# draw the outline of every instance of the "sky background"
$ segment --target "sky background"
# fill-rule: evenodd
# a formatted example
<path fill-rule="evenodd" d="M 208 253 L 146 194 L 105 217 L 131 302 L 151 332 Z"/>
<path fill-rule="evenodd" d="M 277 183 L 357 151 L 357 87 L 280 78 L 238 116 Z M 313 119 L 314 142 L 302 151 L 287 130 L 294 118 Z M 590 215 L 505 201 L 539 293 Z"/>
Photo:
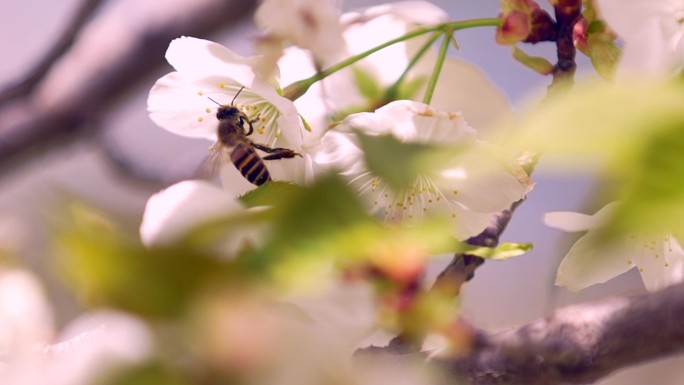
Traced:
<path fill-rule="evenodd" d="M 132 92 L 107 116 L 105 133 L 101 139 L 67 145 L 49 153 L 39 154 L 14 170 L 0 174 L 0 216 L 19 218 L 25 222 L 30 242 L 29 264 L 42 271 L 49 263 L 41 255 L 47 223 L 58 208 L 64 194 L 75 195 L 120 212 L 140 216 L 147 198 L 156 191 L 145 185 L 136 185 L 116 171 L 102 154 L 99 147 L 104 144 L 126 160 L 136 164 L 145 172 L 167 179 L 190 174 L 205 156 L 209 143 L 175 136 L 154 125 L 146 115 L 147 92 L 157 78 L 170 71 L 170 67 L 160 67 L 157 73 Z M 553 286 L 555 271 L 561 258 L 574 239 L 543 225 L 542 219 L 544 212 L 563 210 L 586 212 L 594 186 L 593 175 L 556 175 L 544 167 L 543 160 L 534 175 L 537 186 L 517 212 L 503 237 L 504 241 L 533 242 L 536 248 L 528 255 L 505 261 L 490 261 L 477 270 L 475 279 L 465 286 L 462 304 L 463 313 L 478 326 L 494 331 L 526 323 L 543 316 L 555 307 L 602 297 L 644 291 L 635 270 L 603 285 L 574 293 Z M 0 52 L 4 53 L 0 65 L 0 83 L 7 82 L 23 72 L 51 45 L 80 2 L 75 0 L 3 0 L 0 4 Z M 517 64 L 511 59 L 509 49 L 495 45 L 492 28 L 458 32 L 457 37 L 462 50 L 452 53 L 481 67 L 509 98 L 514 107 L 522 106 L 530 98 L 541 95 L 550 79 L 544 78 Z M 683 358 L 674 358 L 621 372 L 600 384 L 681 384 Z M 443 0 L 433 2 L 447 11 L 454 20 L 497 16 L 498 0 Z M 249 20 L 232 28 L 230 32 L 206 36 L 242 54 L 251 54 L 250 39 L 254 30 Z M 62 305 L 62 318 L 68 318 L 74 303 L 63 299 L 55 282 L 48 282 L 52 294 Z M 553 59 L 553 45 L 524 47 L 530 53 Z M 343 9 L 349 10 L 381 3 L 377 1 L 341 1 Z M 582 56 L 579 61 L 579 77 L 591 75 L 593 71 Z M 142 3 L 156 0 L 134 0 Z"/>

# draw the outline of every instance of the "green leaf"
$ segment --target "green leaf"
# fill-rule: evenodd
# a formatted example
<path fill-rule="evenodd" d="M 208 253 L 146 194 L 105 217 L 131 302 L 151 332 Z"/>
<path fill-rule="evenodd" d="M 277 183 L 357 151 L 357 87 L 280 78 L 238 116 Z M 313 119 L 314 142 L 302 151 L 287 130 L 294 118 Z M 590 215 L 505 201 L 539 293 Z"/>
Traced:
<path fill-rule="evenodd" d="M 351 67 L 355 83 L 357 87 L 360 92 L 366 99 L 373 100 L 378 99 L 381 95 L 381 86 L 378 84 L 373 75 L 368 72 L 357 66 L 353 66 L 355 67 Z"/>
<path fill-rule="evenodd" d="M 464 149 L 454 146 L 438 146 L 419 143 L 408 143 L 402 142 L 392 135 L 379 135 L 375 136 L 367 135 L 360 131 L 355 132 L 365 156 L 366 164 L 371 173 L 381 178 L 393 189 L 400 190 L 409 187 L 421 175 L 428 175 L 435 172 L 456 156 Z"/>
<path fill-rule="evenodd" d="M 516 46 L 513 46 L 512 53 L 513 58 L 520 63 L 538 73 L 543 75 L 547 75 L 551 74 L 553 70 L 553 66 L 547 59 L 540 57 L 536 57 L 530 56 Z"/>
<path fill-rule="evenodd" d="M 607 37 L 601 33 L 591 33 L 588 38 L 587 43 L 589 51 L 588 54 L 594 67 L 599 75 L 606 79 L 612 79 L 615 71 L 616 65 L 621 53 L 620 48 L 611 40 L 607 40 Z"/>
<path fill-rule="evenodd" d="M 281 278 L 289 274 L 289 280 L 294 282 L 308 272 L 329 263 L 330 257 L 328 244 L 342 233 L 351 229 L 372 224 L 379 225 L 367 213 L 359 201 L 357 196 L 339 176 L 333 173 L 324 176 L 316 183 L 284 198 L 273 207 L 274 220 L 262 246 L 238 261 L 252 271 L 269 272 L 273 276 Z"/>
<path fill-rule="evenodd" d="M 428 77 L 426 76 L 417 76 L 413 78 L 405 80 L 401 83 L 399 85 L 396 97 L 392 100 L 387 100 L 388 103 L 394 100 L 414 100 L 420 89 L 427 83 Z"/>
<path fill-rule="evenodd" d="M 181 244 L 163 248 L 147 249 L 136 240 L 119 230 L 114 221 L 101 212 L 77 204 L 67 222 L 56 230 L 55 243 L 58 253 L 57 266 L 68 287 L 72 288 L 87 305 L 110 306 L 124 309 L 145 316 L 156 318 L 172 317 L 181 313 L 199 291 L 215 279 L 222 280 L 241 275 L 219 259 L 196 248 Z"/>
<path fill-rule="evenodd" d="M 276 204 L 291 195 L 300 192 L 302 188 L 299 186 L 291 183 L 280 181 L 270 181 L 246 193 L 239 198 L 240 201 L 248 207 L 269 206 Z"/>
<path fill-rule="evenodd" d="M 632 157 L 630 176 L 617 192 L 619 196 L 624 198 L 606 228 L 608 238 L 616 234 L 683 232 L 684 226 L 684 119 L 678 122 L 673 120 L 669 128 L 654 130 L 653 134 L 645 138 L 642 148 Z"/>
<path fill-rule="evenodd" d="M 187 383 L 169 369 L 164 367 L 160 364 L 154 363 L 148 363 L 134 367 L 116 371 L 112 373 L 105 379 L 96 383 L 106 385 L 183 385 Z"/>
<path fill-rule="evenodd" d="M 622 204 L 606 227 L 604 237 L 608 240 L 614 237 L 674 231 L 681 231 L 684 227 L 684 169 L 684 90 L 679 83 L 651 82 L 647 83 L 635 81 L 615 84 L 598 83 L 580 85 L 572 92 L 549 101 L 526 116 L 522 121 L 523 133 L 515 138 L 513 148 L 532 149 L 543 154 L 541 162 L 558 170 L 602 172 L 601 180 L 607 181 L 610 195 L 601 197 L 603 201 L 621 200 Z"/>
<path fill-rule="evenodd" d="M 532 250 L 533 246 L 531 243 L 511 243 L 507 242 L 492 248 L 488 247 L 474 246 L 463 243 L 463 248 L 458 251 L 467 254 L 474 255 L 483 258 L 497 260 L 501 260 L 523 255 Z"/>

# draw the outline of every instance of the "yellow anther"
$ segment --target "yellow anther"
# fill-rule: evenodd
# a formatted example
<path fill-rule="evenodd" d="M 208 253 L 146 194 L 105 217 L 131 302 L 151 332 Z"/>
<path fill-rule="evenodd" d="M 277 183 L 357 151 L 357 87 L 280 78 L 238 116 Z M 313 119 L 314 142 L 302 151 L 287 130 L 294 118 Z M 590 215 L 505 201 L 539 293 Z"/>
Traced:
<path fill-rule="evenodd" d="M 199 123 L 203 122 L 204 118 L 200 117 L 198 118 L 198 122 L 201 122 Z"/>
<path fill-rule="evenodd" d="M 204 94 L 205 93 L 201 90 L 199 90 L 198 93 L 199 96 L 203 96 Z"/>
<path fill-rule="evenodd" d="M 224 89 L 226 86 L 225 82 L 220 82 L 219 85 L 220 88 Z"/>
<path fill-rule="evenodd" d="M 205 109 L 206 113 L 211 113 L 212 109 L 211 108 L 207 108 Z"/>

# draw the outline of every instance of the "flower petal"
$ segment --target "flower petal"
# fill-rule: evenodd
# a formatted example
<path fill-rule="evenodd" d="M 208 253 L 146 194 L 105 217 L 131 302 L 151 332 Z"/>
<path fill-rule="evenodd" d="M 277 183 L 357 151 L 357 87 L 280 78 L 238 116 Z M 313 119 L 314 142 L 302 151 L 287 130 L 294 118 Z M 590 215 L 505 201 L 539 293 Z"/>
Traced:
<path fill-rule="evenodd" d="M 510 117 L 511 109 L 505 94 L 491 81 L 483 71 L 476 66 L 455 57 L 446 57 L 439 81 L 433 95 L 431 106 L 438 110 L 449 111 L 459 111 L 467 120 L 472 127 L 476 127 L 481 137 L 488 127 L 500 120 Z M 432 51 L 427 54 L 426 58 L 420 61 L 415 70 L 420 73 L 428 73 L 436 61 L 436 54 Z M 419 91 L 419 96 L 424 92 Z"/>
<path fill-rule="evenodd" d="M 544 222 L 547 226 L 569 232 L 585 231 L 597 228 L 603 226 L 617 208 L 618 202 L 612 202 L 607 204 L 594 214 L 590 215 L 573 212 L 550 212 L 545 214 Z"/>
<path fill-rule="evenodd" d="M 557 272 L 556 285 L 561 286 L 573 291 L 578 291 L 595 284 L 605 282 L 633 268 L 635 264 L 628 263 L 628 258 L 635 250 L 622 244 L 617 244 L 613 246 L 599 249 L 595 246 L 600 243 L 593 232 L 589 232 L 578 240 L 562 260 Z"/>
<path fill-rule="evenodd" d="M 244 210 L 242 206 L 229 194 L 207 182 L 199 181 L 185 181 L 176 184 L 152 196 L 147 202 L 140 230 L 141 239 L 146 246 L 157 246 L 170 243 L 185 235 L 187 231 L 200 224 L 207 221 Z"/>
<path fill-rule="evenodd" d="M 9 354 L 9 356 L 32 352 L 38 347 L 49 342 L 52 337 L 53 329 L 53 321 L 51 309 L 37 280 L 33 275 L 26 271 L 18 270 L 8 270 L 0 269 L 0 351 L 2 355 Z"/>
<path fill-rule="evenodd" d="M 684 252 L 680 245 L 674 237 L 669 235 L 662 238 L 658 238 L 646 243 L 644 248 L 635 257 L 636 264 L 639 266 L 639 270 L 642 279 L 647 290 L 654 291 L 664 288 L 672 284 L 682 282 L 684 275 Z"/>
<path fill-rule="evenodd" d="M 517 170 L 519 166 L 502 164 L 493 154 L 489 154 L 485 146 L 477 145 L 457 157 L 458 166 L 442 171 L 437 183 L 444 193 L 447 199 L 461 203 L 471 210 L 484 213 L 493 213 L 509 208 L 511 204 L 523 198 L 532 189 L 533 183 L 523 169 Z"/>
<path fill-rule="evenodd" d="M 167 61 L 178 71 L 189 77 L 203 77 L 210 74 L 229 76 L 234 77 L 233 73 L 225 72 L 227 65 L 233 64 L 235 69 L 241 68 L 246 69 L 250 68 L 251 60 L 240 55 L 217 43 L 202 39 L 183 36 L 172 41 L 167 49 L 166 56 Z"/>
<path fill-rule="evenodd" d="M 177 72 L 172 72 L 159 79 L 152 88 L 147 101 L 150 118 L 158 125 L 176 134 L 191 137 L 216 140 L 218 121 L 212 112 L 217 106 L 204 95 L 204 88 L 186 78 Z"/>

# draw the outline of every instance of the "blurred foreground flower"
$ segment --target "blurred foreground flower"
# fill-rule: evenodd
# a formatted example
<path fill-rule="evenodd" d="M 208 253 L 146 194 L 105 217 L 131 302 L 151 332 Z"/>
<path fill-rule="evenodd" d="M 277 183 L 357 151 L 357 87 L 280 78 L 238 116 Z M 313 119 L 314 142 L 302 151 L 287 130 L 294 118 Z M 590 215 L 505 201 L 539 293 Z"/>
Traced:
<path fill-rule="evenodd" d="M 684 279 L 684 253 L 678 238 L 670 234 L 656 234 L 633 236 L 626 239 L 615 241 L 603 247 L 597 247 L 601 242 L 599 229 L 605 224 L 616 208 L 617 201 L 607 205 L 593 215 L 570 212 L 552 212 L 545 215 L 544 221 L 549 226 L 570 232 L 588 231 L 572 247 L 564 257 L 558 269 L 556 284 L 574 291 L 580 290 L 592 285 L 605 282 L 635 267 L 638 268 L 645 286 L 650 291 L 658 290 L 672 284 L 680 282 Z"/>
<path fill-rule="evenodd" d="M 158 80 L 150 91 L 148 102 L 149 117 L 161 127 L 180 135 L 217 141 L 218 120 L 216 114 L 219 105 L 230 105 L 235 97 L 235 106 L 245 113 L 249 120 L 254 120 L 254 134 L 249 138 L 260 144 L 288 148 L 299 152 L 303 138 L 303 128 L 300 118 L 292 101 L 280 96 L 277 86 L 259 76 L 254 69 L 256 59 L 243 57 L 218 44 L 205 40 L 188 37 L 182 37 L 171 42 L 165 57 L 176 70 Z M 275 178 L 301 182 L 304 178 L 302 159 L 289 159 L 276 162 L 282 164 L 288 162 L 291 167 L 281 167 L 277 171 L 269 169 Z M 231 186 L 231 190 L 240 193 L 253 188 L 232 165 L 222 170 L 230 170 L 226 179 Z"/>
<path fill-rule="evenodd" d="M 86 385 L 102 379 L 113 370 L 140 363 L 150 355 L 152 347 L 151 337 L 148 328 L 139 320 L 126 314 L 110 311 L 101 311 L 81 316 L 67 325 L 59 335 L 55 336 L 52 313 L 35 278 L 25 271 L 0 269 L 0 353 L 0 382 L 4 385 L 37 385 L 41 384 L 62 385 Z"/>
<path fill-rule="evenodd" d="M 611 28 L 616 31 L 625 43 L 618 69 L 621 74 L 660 74 L 679 73 L 684 67 L 684 25 L 681 20 L 684 13 L 684 0 L 597 0 L 601 14 Z"/>
<path fill-rule="evenodd" d="M 508 208 L 512 203 L 521 199 L 531 190 L 533 184 L 524 170 L 511 160 L 507 161 L 500 159 L 496 148 L 476 138 L 476 131 L 467 124 L 461 114 L 434 110 L 425 104 L 409 101 L 395 101 L 371 113 L 352 114 L 323 137 L 320 150 L 315 159 L 321 166 L 339 169 L 358 190 L 359 194 L 367 201 L 374 211 L 382 213 L 388 222 L 420 219 L 427 215 L 448 216 L 458 239 L 464 239 L 476 235 L 489 225 L 491 214 Z M 399 188 L 385 177 L 376 175 L 368 168 L 368 148 L 364 157 L 360 134 L 376 137 L 388 135 L 408 145 L 427 146 L 455 146 L 448 151 L 459 151 L 427 162 L 407 185 Z M 401 168 L 395 172 L 411 174 L 414 170 L 401 170 L 402 165 L 391 164 L 390 167 Z M 373 156 L 403 156 L 394 150 L 394 154 L 376 154 Z"/>
<path fill-rule="evenodd" d="M 147 247 L 168 245 L 186 236 L 193 228 L 211 221 L 227 217 L 231 215 L 239 215 L 247 211 L 233 196 L 205 181 L 184 181 L 171 186 L 150 197 L 146 205 L 140 229 L 141 240 Z M 221 250 L 231 255 L 235 255 L 245 245 L 255 242 L 259 230 L 248 225 L 240 226 L 240 230 L 226 235 L 221 243 Z"/>

